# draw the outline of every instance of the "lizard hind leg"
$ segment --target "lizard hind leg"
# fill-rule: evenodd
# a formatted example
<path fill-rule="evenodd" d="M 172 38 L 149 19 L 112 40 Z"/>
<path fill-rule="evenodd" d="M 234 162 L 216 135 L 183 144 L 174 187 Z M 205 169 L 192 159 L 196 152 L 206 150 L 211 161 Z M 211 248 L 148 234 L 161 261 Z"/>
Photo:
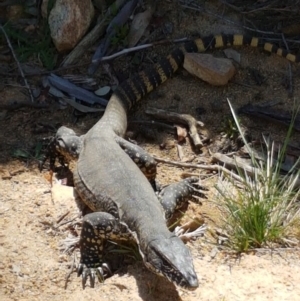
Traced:
<path fill-rule="evenodd" d="M 175 183 L 171 184 L 162 189 L 158 194 L 158 198 L 165 212 L 165 216 L 167 220 L 171 218 L 176 209 L 180 208 L 182 205 L 190 199 L 196 196 L 203 198 L 206 198 L 205 193 L 202 191 L 208 190 L 199 184 L 199 178 L 195 177 L 190 177 Z"/>

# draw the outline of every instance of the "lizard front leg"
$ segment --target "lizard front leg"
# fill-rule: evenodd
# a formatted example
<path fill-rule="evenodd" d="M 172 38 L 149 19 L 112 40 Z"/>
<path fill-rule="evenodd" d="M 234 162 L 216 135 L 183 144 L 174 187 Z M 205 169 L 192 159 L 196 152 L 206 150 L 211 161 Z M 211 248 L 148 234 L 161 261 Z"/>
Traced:
<path fill-rule="evenodd" d="M 134 162 L 140 169 L 147 178 L 153 187 L 156 188 L 155 181 L 156 176 L 157 172 L 157 163 L 153 157 L 147 152 L 142 148 L 118 136 L 115 139 L 115 140 L 125 152 Z"/>
<path fill-rule="evenodd" d="M 82 284 L 84 289 L 88 277 L 90 280 L 91 287 L 94 287 L 96 275 L 100 283 L 103 282 L 105 277 L 112 273 L 111 272 L 107 264 L 103 263 L 103 249 L 105 240 L 121 240 L 119 239 L 128 240 L 133 239 L 127 227 L 112 215 L 105 212 L 94 212 L 84 216 L 83 221 L 81 234 L 79 242 L 81 257 L 78 269 L 78 276 L 82 275 Z"/>

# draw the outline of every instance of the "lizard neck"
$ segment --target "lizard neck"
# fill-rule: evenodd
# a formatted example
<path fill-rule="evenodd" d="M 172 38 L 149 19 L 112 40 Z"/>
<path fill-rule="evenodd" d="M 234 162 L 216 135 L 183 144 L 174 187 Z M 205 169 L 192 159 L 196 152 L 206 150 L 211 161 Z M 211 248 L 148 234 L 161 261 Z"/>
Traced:
<path fill-rule="evenodd" d="M 98 127 L 102 129 L 101 130 L 105 129 L 109 129 L 113 130 L 116 134 L 122 137 L 123 137 L 126 131 L 127 127 L 127 110 L 124 105 L 122 101 L 118 95 L 114 93 L 111 97 L 107 106 L 105 112 L 103 116 L 98 123 L 96 123 L 94 127 L 96 131 Z"/>

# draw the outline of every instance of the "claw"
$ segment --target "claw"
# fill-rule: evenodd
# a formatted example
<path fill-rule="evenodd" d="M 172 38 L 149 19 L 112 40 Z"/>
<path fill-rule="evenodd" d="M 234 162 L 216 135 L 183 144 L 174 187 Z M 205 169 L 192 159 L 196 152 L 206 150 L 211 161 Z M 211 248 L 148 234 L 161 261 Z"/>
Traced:
<path fill-rule="evenodd" d="M 107 263 L 103 263 L 102 266 L 102 268 L 106 270 L 107 272 L 108 273 L 104 275 L 107 277 L 110 276 L 114 275 L 113 274 L 108 264 Z"/>
<path fill-rule="evenodd" d="M 90 270 L 88 269 L 83 269 L 82 276 L 82 286 L 84 290 L 85 286 L 85 285 L 87 281 L 87 279 L 90 274 Z"/>
<path fill-rule="evenodd" d="M 95 276 L 96 272 L 93 268 L 91 271 L 90 269 L 90 282 L 91 288 L 94 288 L 95 284 Z"/>
<path fill-rule="evenodd" d="M 79 264 L 77 274 L 78 277 L 82 274 L 84 266 L 82 265 L 84 264 Z"/>
<path fill-rule="evenodd" d="M 103 283 L 104 281 L 104 275 L 102 267 L 98 267 L 96 270 L 97 277 L 100 283 Z"/>
<path fill-rule="evenodd" d="M 84 264 L 80 263 L 82 264 L 79 264 L 77 272 L 77 276 L 82 276 L 82 286 L 84 290 L 88 278 L 90 277 L 90 284 L 91 288 L 94 288 L 95 284 L 96 276 L 97 276 L 99 283 L 103 283 L 105 279 L 106 278 L 112 275 L 112 272 L 108 264 L 104 263 L 101 266 L 97 267 L 88 267 Z"/>

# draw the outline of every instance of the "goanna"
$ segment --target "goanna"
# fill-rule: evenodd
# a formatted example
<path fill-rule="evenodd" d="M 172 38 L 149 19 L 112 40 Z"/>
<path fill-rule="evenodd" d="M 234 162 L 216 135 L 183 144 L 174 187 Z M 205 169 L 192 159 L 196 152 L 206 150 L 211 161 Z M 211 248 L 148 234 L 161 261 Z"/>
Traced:
<path fill-rule="evenodd" d="M 293 62 L 299 62 L 300 58 L 283 49 L 277 47 L 260 38 L 238 35 L 223 35 L 211 36 L 189 42 L 174 51 L 150 69 L 141 71 L 135 76 L 123 82 L 112 95 L 102 118 L 81 138 L 77 137 L 72 130 L 61 128 L 58 132 L 55 141 L 55 150 L 60 156 L 79 157 L 74 174 L 74 181 L 75 189 L 80 199 L 94 212 L 84 216 L 80 243 L 81 257 L 79 271 L 83 276 L 83 283 L 90 276 L 93 287 L 96 275 L 101 281 L 103 277 L 102 262 L 103 240 L 130 237 L 136 240 L 145 265 L 151 270 L 158 274 L 162 275 L 177 285 L 190 289 L 198 288 L 198 278 L 193 265 L 192 257 L 189 250 L 180 239 L 168 230 L 165 216 L 169 217 L 177 206 L 177 197 L 180 193 L 171 194 L 160 202 L 144 174 L 152 176 L 155 172 L 155 165 L 148 163 L 146 153 L 144 153 L 147 168 L 143 171 L 134 163 L 139 161 L 140 153 L 126 141 L 122 138 L 127 128 L 127 114 L 130 109 L 147 94 L 164 82 L 183 64 L 184 52 L 203 52 L 207 50 L 227 46 L 235 46 L 248 45 L 255 47 L 261 47 L 265 50 L 286 58 Z M 183 183 L 183 191 L 195 182 Z M 171 186 L 170 191 L 178 188 Z M 124 150 L 128 150 L 129 157 Z"/>

